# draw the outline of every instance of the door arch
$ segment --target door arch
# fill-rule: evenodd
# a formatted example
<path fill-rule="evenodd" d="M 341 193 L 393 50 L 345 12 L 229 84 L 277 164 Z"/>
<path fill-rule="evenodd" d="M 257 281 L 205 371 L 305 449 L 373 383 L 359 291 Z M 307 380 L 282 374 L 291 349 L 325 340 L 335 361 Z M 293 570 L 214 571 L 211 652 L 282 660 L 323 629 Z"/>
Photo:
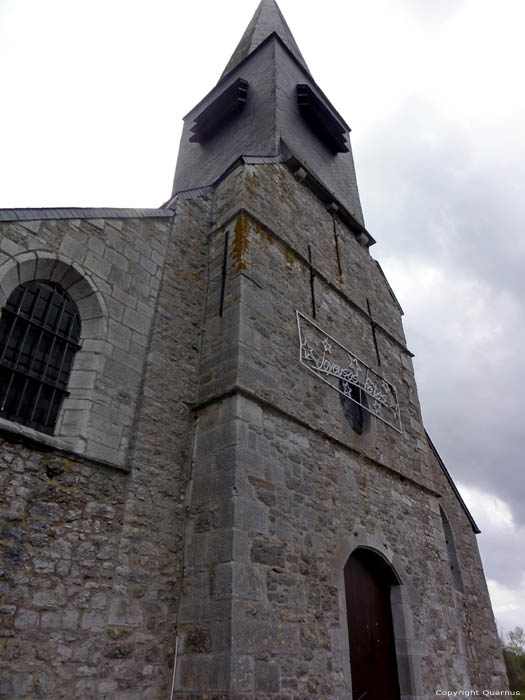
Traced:
<path fill-rule="evenodd" d="M 350 556 L 344 568 L 344 575 L 352 686 L 353 700 L 401 700 L 391 602 L 392 586 L 399 586 L 400 582 L 392 569 L 381 555 L 369 549 L 358 547 Z"/>

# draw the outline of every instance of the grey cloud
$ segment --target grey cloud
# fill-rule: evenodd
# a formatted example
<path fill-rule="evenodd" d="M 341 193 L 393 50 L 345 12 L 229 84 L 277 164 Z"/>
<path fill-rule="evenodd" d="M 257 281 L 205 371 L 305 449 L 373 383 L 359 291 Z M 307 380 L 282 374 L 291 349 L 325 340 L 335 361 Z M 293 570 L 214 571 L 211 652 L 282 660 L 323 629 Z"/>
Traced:
<path fill-rule="evenodd" d="M 525 202 L 520 184 L 525 181 L 525 160 L 514 153 L 501 153 L 498 160 L 480 163 L 476 155 L 484 147 L 482 135 L 468 130 L 461 125 L 436 116 L 433 106 L 419 99 L 407 100 L 396 115 L 367 134 L 360 146 L 359 173 L 363 186 L 365 214 L 374 231 L 380 230 L 378 249 L 388 254 L 403 249 L 404 255 L 419 257 L 438 256 L 443 263 L 482 278 L 487 285 L 508 289 L 521 296 L 525 287 L 524 262 L 525 242 L 523 225 L 525 221 Z"/>
<path fill-rule="evenodd" d="M 523 582 L 523 571 L 525 571 L 525 552 L 523 546 L 523 531 L 516 531 L 512 533 L 507 530 L 487 530 L 483 531 L 479 539 L 485 569 L 491 572 L 491 578 L 510 588 L 519 588 Z"/>
<path fill-rule="evenodd" d="M 368 227 L 379 243 L 372 253 L 380 260 L 396 291 L 395 281 L 389 273 L 389 265 L 407 279 L 427 264 L 439 270 L 444 286 L 433 290 L 434 297 L 422 298 L 420 294 L 400 299 L 406 313 L 405 324 L 409 346 L 416 352 L 416 373 L 425 423 L 452 474 L 466 483 L 474 484 L 503 498 L 512 508 L 516 521 L 525 524 L 525 474 L 523 468 L 523 416 L 525 412 L 525 307 L 524 303 L 525 283 L 525 206 L 518 182 L 523 182 L 524 166 L 514 150 L 501 151 L 498 158 L 484 144 L 483 135 L 437 115 L 433 106 L 417 98 L 407 101 L 396 115 L 375 127 L 358 145 L 358 169 Z M 460 293 L 470 285 L 472 290 L 467 297 Z"/>

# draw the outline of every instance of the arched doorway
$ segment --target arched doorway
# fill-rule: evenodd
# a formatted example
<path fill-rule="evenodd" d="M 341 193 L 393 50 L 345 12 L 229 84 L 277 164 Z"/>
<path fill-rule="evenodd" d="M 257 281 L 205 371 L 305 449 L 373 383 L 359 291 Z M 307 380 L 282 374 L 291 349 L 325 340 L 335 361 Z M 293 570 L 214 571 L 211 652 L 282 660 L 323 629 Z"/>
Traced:
<path fill-rule="evenodd" d="M 400 700 L 400 693 L 391 604 L 391 587 L 400 584 L 393 571 L 379 554 L 365 548 L 357 548 L 348 560 L 344 569 L 347 616 L 349 635 L 350 659 L 353 695 L 353 700 Z"/>

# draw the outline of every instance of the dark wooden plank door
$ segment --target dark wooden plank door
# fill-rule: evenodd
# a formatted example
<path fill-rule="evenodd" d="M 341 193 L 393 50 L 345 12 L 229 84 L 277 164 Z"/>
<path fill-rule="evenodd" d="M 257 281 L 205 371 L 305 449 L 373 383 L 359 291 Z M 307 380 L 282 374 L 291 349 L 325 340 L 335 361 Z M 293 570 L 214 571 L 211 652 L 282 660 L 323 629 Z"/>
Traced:
<path fill-rule="evenodd" d="M 367 691 L 362 700 L 400 700 L 399 685 L 390 599 L 392 576 L 385 565 L 378 556 L 364 550 L 356 550 L 347 563 L 344 570 L 350 649 L 350 658 L 353 696 L 354 700 L 360 700 L 361 694 Z"/>

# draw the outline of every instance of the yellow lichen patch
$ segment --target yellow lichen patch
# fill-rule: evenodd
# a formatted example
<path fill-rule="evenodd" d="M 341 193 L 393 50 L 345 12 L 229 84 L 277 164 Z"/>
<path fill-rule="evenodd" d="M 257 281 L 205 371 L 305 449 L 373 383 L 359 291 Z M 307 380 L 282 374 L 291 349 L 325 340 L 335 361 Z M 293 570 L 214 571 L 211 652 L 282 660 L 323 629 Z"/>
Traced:
<path fill-rule="evenodd" d="M 248 219 L 244 214 L 241 214 L 237 220 L 234 229 L 234 239 L 232 247 L 232 256 L 238 271 L 246 269 L 245 256 L 247 252 L 249 244 L 249 233 L 250 227 Z"/>
<path fill-rule="evenodd" d="M 288 193 L 288 189 L 287 180 L 286 174 L 283 168 L 279 167 L 278 171 L 280 180 L 279 191 L 279 200 L 284 203 L 285 197 Z"/>
<path fill-rule="evenodd" d="M 275 243 L 274 239 L 270 233 L 269 232 L 262 229 L 260 229 L 260 233 L 267 241 L 269 243 L 272 245 Z"/>
<path fill-rule="evenodd" d="M 284 252 L 284 255 L 286 262 L 287 271 L 290 273 L 299 272 L 304 269 L 304 265 L 302 261 L 296 257 L 294 253 L 291 249 L 287 248 Z"/>
<path fill-rule="evenodd" d="M 41 463 L 45 470 L 48 477 L 48 486 L 57 487 L 64 487 L 58 480 L 58 477 L 69 472 L 73 465 L 73 461 L 65 457 L 58 457 L 51 455 L 47 456 L 42 456 Z M 72 487 L 69 486 L 65 488 L 68 492 L 72 492 Z"/>
<path fill-rule="evenodd" d="M 245 186 L 247 194 L 252 199 L 254 198 L 256 189 L 256 177 L 255 173 L 246 172 L 245 179 Z"/>
<path fill-rule="evenodd" d="M 234 229 L 234 239 L 232 247 L 232 256 L 238 271 L 246 270 L 246 255 L 249 245 L 249 236 L 251 232 L 255 233 L 268 242 L 273 245 L 274 241 L 271 235 L 262 227 L 254 221 L 248 218 L 245 214 L 241 214 L 237 220 Z"/>

